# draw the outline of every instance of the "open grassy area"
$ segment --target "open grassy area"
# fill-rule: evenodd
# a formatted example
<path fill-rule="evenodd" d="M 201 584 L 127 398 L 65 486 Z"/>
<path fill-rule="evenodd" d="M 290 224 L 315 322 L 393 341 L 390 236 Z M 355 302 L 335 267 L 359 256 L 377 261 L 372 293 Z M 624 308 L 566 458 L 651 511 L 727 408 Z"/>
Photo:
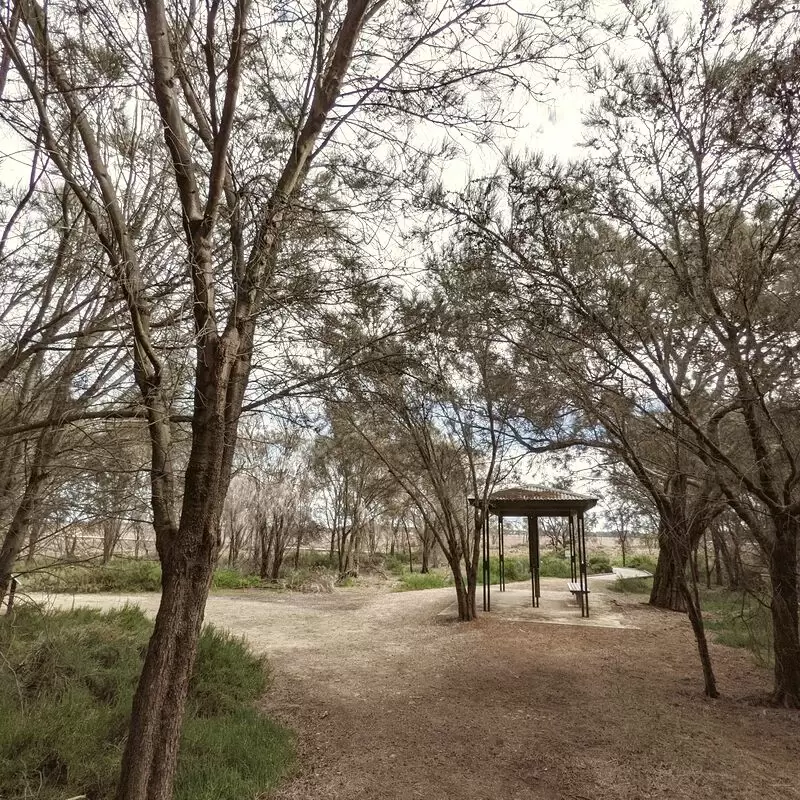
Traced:
<path fill-rule="evenodd" d="M 85 796 L 89 800 L 112 799 L 134 691 L 152 625 L 138 608 L 128 607 L 105 613 L 87 610 L 47 613 L 21 607 L 12 617 L 0 620 L 0 797 L 51 800 Z M 206 626 L 203 633 L 191 686 L 175 791 L 176 800 L 240 800 L 253 797 L 275 785 L 292 758 L 289 733 L 258 712 L 253 705 L 267 687 L 265 663 L 250 652 L 242 640 Z"/>

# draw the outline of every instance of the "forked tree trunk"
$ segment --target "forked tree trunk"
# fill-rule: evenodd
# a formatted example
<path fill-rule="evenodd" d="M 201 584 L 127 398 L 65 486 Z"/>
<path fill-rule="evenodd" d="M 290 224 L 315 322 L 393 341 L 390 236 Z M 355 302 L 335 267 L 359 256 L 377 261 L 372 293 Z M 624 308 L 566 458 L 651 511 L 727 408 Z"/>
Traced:
<path fill-rule="evenodd" d="M 659 527 L 659 554 L 654 576 L 649 603 L 658 608 L 681 612 L 686 611 L 685 595 L 681 588 L 685 581 L 685 573 L 687 562 L 686 550 L 678 540 L 678 536 L 673 527 L 662 520 Z"/>
<path fill-rule="evenodd" d="M 800 708 L 800 635 L 798 629 L 798 594 L 797 561 L 798 520 L 789 517 L 775 520 L 775 541 L 769 561 L 769 568 L 772 587 L 771 609 L 774 641 L 774 687 L 771 701 L 777 705 L 793 708 Z"/>
<path fill-rule="evenodd" d="M 129 733 L 123 757 L 117 800 L 171 800 L 184 709 L 202 625 L 205 606 L 220 545 L 220 530 L 223 505 L 230 479 L 230 471 L 237 430 L 236 422 L 226 419 L 206 404 L 193 423 L 193 442 L 184 480 L 184 496 L 178 528 L 156 527 L 157 547 L 162 567 L 162 594 L 155 624 L 134 698 Z M 203 385 L 207 397 L 213 397 L 214 389 Z"/>

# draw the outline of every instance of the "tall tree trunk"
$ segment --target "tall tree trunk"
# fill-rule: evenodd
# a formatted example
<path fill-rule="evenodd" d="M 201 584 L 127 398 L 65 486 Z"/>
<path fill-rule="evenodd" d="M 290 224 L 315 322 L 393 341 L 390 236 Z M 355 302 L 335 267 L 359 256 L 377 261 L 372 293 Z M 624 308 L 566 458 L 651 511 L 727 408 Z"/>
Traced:
<path fill-rule="evenodd" d="M 192 445 L 184 480 L 184 493 L 179 525 L 173 527 L 168 493 L 156 497 L 153 504 L 157 547 L 162 567 L 162 597 L 133 703 L 130 727 L 123 758 L 117 800 L 171 800 L 183 717 L 190 679 L 196 655 L 205 606 L 220 545 L 221 519 L 225 496 L 229 485 L 232 460 L 236 441 L 238 418 L 225 419 L 223 402 L 216 402 L 220 388 L 206 383 L 202 374 L 197 383 L 203 393 L 196 400 Z M 243 394 L 245 385 L 243 381 L 225 393 L 237 403 L 236 392 Z M 166 429 L 159 430 L 159 425 L 169 425 L 163 416 L 151 428 L 151 435 L 166 434 Z M 161 474 L 151 468 L 154 493 L 159 491 Z M 155 465 L 161 453 L 154 445 Z"/>
<path fill-rule="evenodd" d="M 774 641 L 774 686 L 772 701 L 778 705 L 800 709 L 800 633 L 798 629 L 798 588 L 797 565 L 798 520 L 786 514 L 775 521 L 775 541 L 769 560 L 769 568 L 772 585 L 771 609 Z"/>
<path fill-rule="evenodd" d="M 186 532 L 193 541 L 192 555 L 180 551 L 162 561 L 162 597 L 133 706 L 130 726 L 120 780 L 119 800 L 171 800 L 183 713 L 213 570 L 212 550 L 202 541 L 204 537 L 200 531 Z"/>

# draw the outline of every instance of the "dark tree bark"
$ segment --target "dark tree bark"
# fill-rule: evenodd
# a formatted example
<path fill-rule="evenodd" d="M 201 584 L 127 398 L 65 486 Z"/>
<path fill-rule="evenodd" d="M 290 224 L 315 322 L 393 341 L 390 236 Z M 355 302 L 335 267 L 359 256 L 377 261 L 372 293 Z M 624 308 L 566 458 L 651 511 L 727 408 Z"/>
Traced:
<path fill-rule="evenodd" d="M 771 700 L 774 704 L 794 708 L 800 708 L 800 638 L 798 630 L 798 602 L 797 549 L 799 521 L 788 514 L 775 521 L 775 541 L 769 564 L 772 587 L 771 613 L 773 625 L 774 647 L 774 689 Z"/>
<path fill-rule="evenodd" d="M 685 583 L 686 557 L 686 550 L 680 546 L 679 538 L 675 535 L 673 527 L 666 521 L 662 519 L 659 523 L 658 539 L 659 543 L 659 554 L 649 601 L 654 607 L 681 612 L 686 611 L 685 595 L 681 587 Z"/>

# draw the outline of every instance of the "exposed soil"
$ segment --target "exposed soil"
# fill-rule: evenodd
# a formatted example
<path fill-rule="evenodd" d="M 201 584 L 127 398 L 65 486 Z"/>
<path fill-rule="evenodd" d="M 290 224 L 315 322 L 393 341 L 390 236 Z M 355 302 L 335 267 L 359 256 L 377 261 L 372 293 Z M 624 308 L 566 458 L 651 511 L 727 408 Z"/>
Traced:
<path fill-rule="evenodd" d="M 274 686 L 264 706 L 297 731 L 299 756 L 296 773 L 274 796 L 275 800 L 359 798 L 381 800 L 424 798 L 469 800 L 703 798 L 800 798 L 800 713 L 757 706 L 751 699 L 769 690 L 770 673 L 755 666 L 747 652 L 712 646 L 722 699 L 704 700 L 698 659 L 687 620 L 681 615 L 653 610 L 631 598 L 605 597 L 626 628 L 534 623 L 492 613 L 471 624 L 453 623 L 439 613 L 453 602 L 451 589 L 392 594 L 373 589 L 342 589 L 331 595 L 243 593 L 210 597 L 206 619 L 244 634 L 255 648 L 268 654 L 274 668 Z M 75 599 L 79 605 L 108 606 L 126 599 L 87 595 Z M 153 611 L 157 596 L 128 597 Z M 564 581 L 543 581 L 544 588 L 555 591 Z M 602 584 L 595 584 L 592 598 L 601 600 Z"/>

